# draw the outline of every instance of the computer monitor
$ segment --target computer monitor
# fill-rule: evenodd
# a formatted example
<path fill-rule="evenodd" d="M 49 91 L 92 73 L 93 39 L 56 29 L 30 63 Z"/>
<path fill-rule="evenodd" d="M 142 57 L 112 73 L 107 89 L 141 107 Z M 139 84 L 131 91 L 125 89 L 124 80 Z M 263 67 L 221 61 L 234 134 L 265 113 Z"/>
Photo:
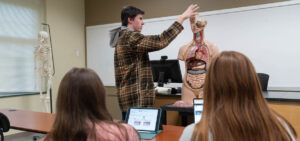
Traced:
<path fill-rule="evenodd" d="M 158 86 L 163 87 L 163 84 L 166 83 L 182 83 L 182 77 L 179 62 L 176 58 L 176 60 L 170 60 L 163 59 L 159 60 L 154 60 L 150 61 L 153 77 L 154 82 L 158 82 Z"/>

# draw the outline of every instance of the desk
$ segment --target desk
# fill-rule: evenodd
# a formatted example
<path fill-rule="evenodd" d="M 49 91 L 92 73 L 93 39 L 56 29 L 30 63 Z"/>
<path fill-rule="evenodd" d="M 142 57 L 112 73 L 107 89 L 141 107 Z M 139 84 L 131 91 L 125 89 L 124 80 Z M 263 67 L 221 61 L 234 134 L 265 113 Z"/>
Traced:
<path fill-rule="evenodd" d="M 286 102 L 300 102 L 300 92 L 289 92 L 273 91 L 264 91 L 263 93 L 264 97 L 267 101 L 271 101 Z"/>
<path fill-rule="evenodd" d="M 55 116 L 54 114 L 38 112 L 28 111 L 23 110 L 5 109 L 0 109 L 0 113 L 1 112 L 7 116 L 10 122 L 10 125 L 12 129 L 14 129 L 32 132 L 42 133 L 46 133 L 51 130 L 53 122 L 54 122 Z"/>
<path fill-rule="evenodd" d="M 161 115 L 162 119 L 161 117 L 162 124 L 167 124 L 167 115 L 166 111 L 175 111 L 179 112 L 179 114 L 181 117 L 181 124 L 182 126 L 186 126 L 188 122 L 187 121 L 187 116 L 193 116 L 194 114 L 194 108 L 192 107 L 174 107 L 173 104 L 166 104 L 168 105 L 161 106 L 162 112 L 162 117 Z"/>
<path fill-rule="evenodd" d="M 264 97 L 267 101 L 269 106 L 274 110 L 280 114 L 290 122 L 294 127 L 298 135 L 299 133 L 300 135 L 300 121 L 298 118 L 300 114 L 300 92 L 290 92 L 270 91 L 264 91 L 263 94 Z M 169 103 L 173 103 L 179 99 L 180 100 L 181 95 L 166 95 L 156 94 L 157 97 L 161 99 L 161 98 L 165 98 L 162 100 L 168 99 L 168 103 L 165 104 L 160 106 L 163 110 L 162 111 L 162 120 L 163 124 L 166 123 L 171 124 L 165 120 L 169 120 L 171 117 L 174 118 L 174 116 L 168 114 L 164 111 L 176 111 L 181 117 L 181 124 L 176 124 L 179 125 L 185 125 L 182 123 L 191 122 L 193 121 L 189 119 L 189 120 L 185 121 L 187 116 L 192 115 L 193 115 L 193 107 L 187 108 L 174 107 Z M 164 118 L 164 114 L 166 115 Z M 165 117 L 167 116 L 168 118 Z"/>
<path fill-rule="evenodd" d="M 22 130 L 26 131 L 42 133 L 46 133 L 50 131 L 55 118 L 55 114 L 37 112 L 20 110 L 6 109 L 0 109 L 0 112 L 4 113 L 8 118 L 10 120 L 11 128 L 14 129 Z M 153 140 L 158 141 L 174 140 L 179 140 L 180 137 L 183 131 L 184 127 L 180 126 L 167 125 L 163 125 L 163 131 L 156 136 Z"/>
<path fill-rule="evenodd" d="M 183 132 L 184 128 L 183 126 L 165 125 L 163 125 L 163 131 L 156 136 L 153 140 L 158 141 L 178 141 L 181 136 L 182 132 Z"/>

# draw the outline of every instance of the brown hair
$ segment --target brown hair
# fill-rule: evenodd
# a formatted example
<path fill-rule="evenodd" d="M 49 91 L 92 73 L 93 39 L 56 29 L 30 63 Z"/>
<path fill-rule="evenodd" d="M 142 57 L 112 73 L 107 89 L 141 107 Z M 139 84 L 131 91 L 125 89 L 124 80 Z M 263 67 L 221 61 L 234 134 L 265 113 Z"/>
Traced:
<path fill-rule="evenodd" d="M 104 122 L 116 125 L 125 135 L 115 135 L 120 138 L 124 138 L 123 136 L 128 140 L 128 135 L 125 128 L 120 124 L 114 123 L 111 116 L 106 107 L 105 98 L 105 90 L 103 85 L 100 79 L 96 73 L 92 69 L 78 68 L 72 68 L 63 78 L 61 82 L 59 87 L 57 100 L 56 105 L 56 117 L 51 132 L 47 135 L 45 140 L 62 141 L 86 141 L 89 135 L 94 139 L 96 139 L 95 123 Z"/>
<path fill-rule="evenodd" d="M 292 138 L 285 127 L 285 123 L 290 128 L 292 133 L 295 137 L 297 136 L 292 126 L 282 117 L 274 111 L 270 109 L 266 101 L 263 96 L 258 78 L 254 68 L 250 60 L 244 55 L 240 53 L 232 51 L 226 51 L 217 55 L 212 61 L 207 73 L 204 89 L 204 106 L 202 120 L 196 125 L 192 136 L 192 140 L 208 141 L 210 134 L 214 141 L 241 141 L 239 140 L 248 141 L 288 141 Z"/>

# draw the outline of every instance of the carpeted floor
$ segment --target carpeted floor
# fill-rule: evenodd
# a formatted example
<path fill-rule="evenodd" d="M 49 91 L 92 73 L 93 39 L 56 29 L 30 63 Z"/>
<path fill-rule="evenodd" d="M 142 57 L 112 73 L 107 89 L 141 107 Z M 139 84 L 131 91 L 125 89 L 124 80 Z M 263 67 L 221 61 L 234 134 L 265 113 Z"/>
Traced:
<path fill-rule="evenodd" d="M 39 141 L 44 135 L 45 137 L 45 134 L 30 132 L 20 132 L 22 133 L 18 133 L 10 135 L 5 136 L 4 139 L 6 141 Z"/>

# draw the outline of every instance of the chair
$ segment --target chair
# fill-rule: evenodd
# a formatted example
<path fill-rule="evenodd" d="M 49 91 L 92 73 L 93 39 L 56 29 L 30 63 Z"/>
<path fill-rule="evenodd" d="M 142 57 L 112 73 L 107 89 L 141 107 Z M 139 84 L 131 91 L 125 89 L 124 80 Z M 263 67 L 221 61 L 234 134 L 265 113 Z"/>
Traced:
<path fill-rule="evenodd" d="M 261 84 L 262 91 L 267 91 L 269 78 L 269 75 L 264 73 L 257 73 L 258 77 L 260 81 L 260 86 Z"/>
<path fill-rule="evenodd" d="M 4 137 L 3 132 L 5 132 L 9 131 L 10 127 L 10 123 L 8 118 L 2 113 L 0 113 L 0 127 L 1 141 L 4 141 Z"/>

